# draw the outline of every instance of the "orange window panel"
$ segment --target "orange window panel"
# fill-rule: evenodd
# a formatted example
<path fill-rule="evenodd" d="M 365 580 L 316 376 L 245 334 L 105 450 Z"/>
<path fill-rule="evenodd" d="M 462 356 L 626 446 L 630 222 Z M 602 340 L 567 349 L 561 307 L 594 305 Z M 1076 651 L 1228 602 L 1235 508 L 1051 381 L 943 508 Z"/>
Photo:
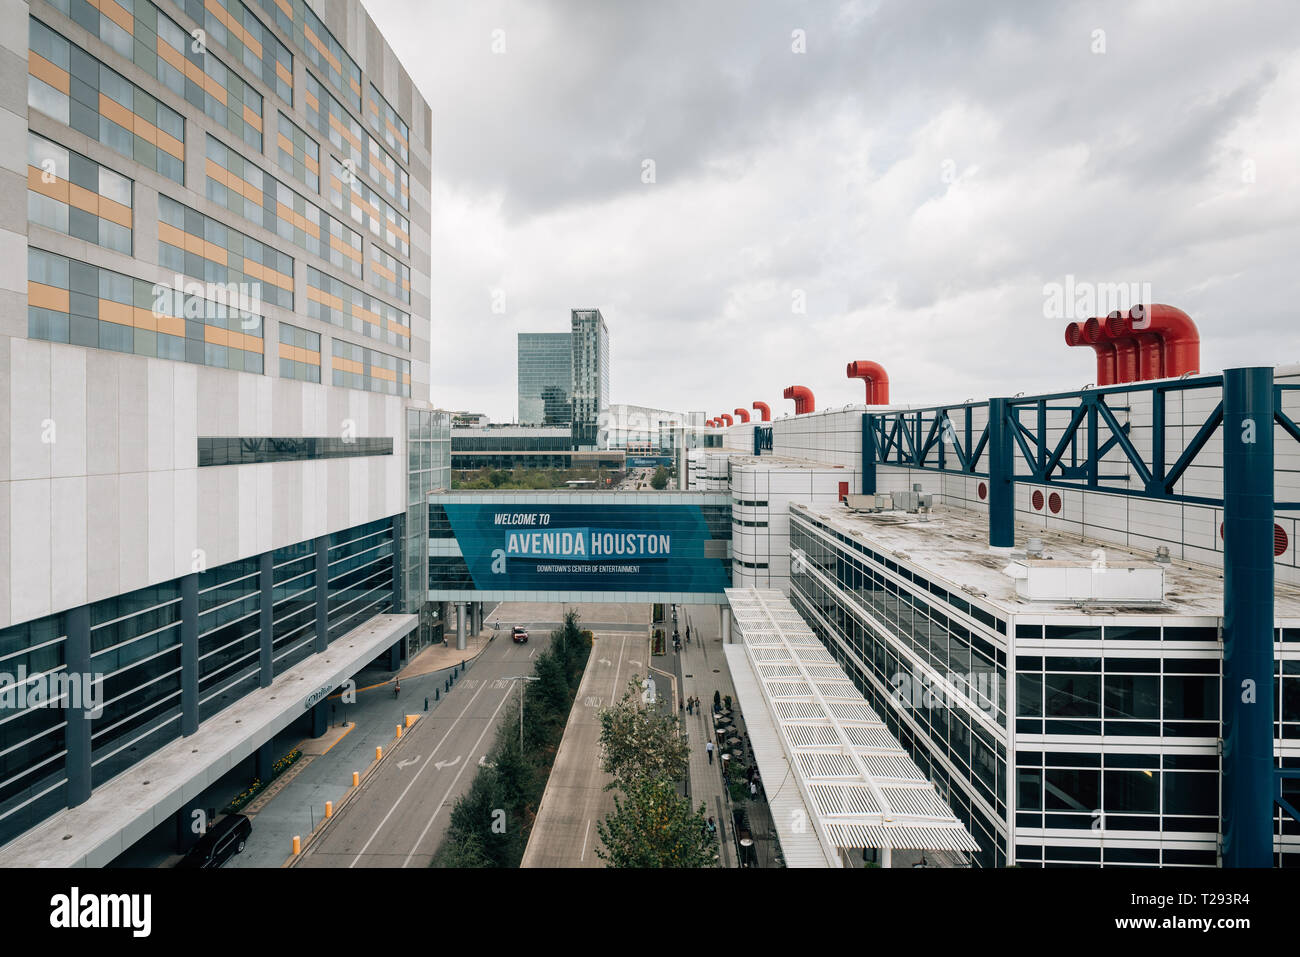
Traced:
<path fill-rule="evenodd" d="M 293 17 L 293 10 L 289 0 L 274 0 L 278 8 L 292 21 Z"/>
<path fill-rule="evenodd" d="M 98 305 L 98 317 L 102 321 L 129 327 L 134 325 L 134 308 L 130 305 L 120 303 L 100 298 Z"/>
<path fill-rule="evenodd" d="M 262 132 L 262 117 L 254 111 L 247 104 L 243 108 L 243 117 L 248 123 L 260 132 Z"/>
<path fill-rule="evenodd" d="M 93 192 L 82 187 L 70 183 L 68 188 L 69 194 L 69 204 L 89 213 L 98 216 L 100 198 L 97 192 Z"/>
<path fill-rule="evenodd" d="M 281 62 L 277 60 L 275 66 L 277 75 L 288 84 L 292 87 L 293 81 L 292 71 Z"/>
<path fill-rule="evenodd" d="M 156 41 L 156 53 L 162 59 L 184 75 L 187 68 L 187 62 L 184 56 L 172 46 L 160 38 Z"/>
<path fill-rule="evenodd" d="M 204 73 L 203 78 L 202 85 L 208 95 L 212 96 L 215 100 L 223 105 L 228 105 L 228 92 L 220 82 Z"/>
<path fill-rule="evenodd" d="M 128 228 L 133 228 L 133 213 L 131 208 L 115 201 L 101 196 L 99 200 L 99 217 Z"/>
<path fill-rule="evenodd" d="M 66 95 L 70 92 L 70 80 L 68 72 L 45 59 L 33 51 L 29 51 L 29 73 Z"/>
<path fill-rule="evenodd" d="M 319 174 L 319 163 L 309 155 L 304 155 L 304 161 L 305 165 L 312 173 Z"/>
<path fill-rule="evenodd" d="M 227 330 L 211 325 L 205 325 L 204 330 L 205 342 L 216 345 L 225 346 L 229 345 L 229 338 Z"/>
<path fill-rule="evenodd" d="M 133 130 L 135 114 L 101 92 L 98 99 L 99 113 L 127 130 Z"/>
<path fill-rule="evenodd" d="M 101 12 L 129 34 L 134 32 L 134 14 L 120 6 L 113 0 L 102 0 L 96 5 Z"/>
<path fill-rule="evenodd" d="M 187 78 L 196 83 L 200 88 L 204 88 L 205 83 L 208 79 L 202 68 L 198 65 L 184 58 L 183 72 Z"/>
<path fill-rule="evenodd" d="M 156 145 L 174 157 L 180 160 L 184 161 L 184 145 L 182 141 L 161 130 L 157 130 Z"/>
<path fill-rule="evenodd" d="M 242 268 L 243 272 L 250 277 L 261 280 L 264 279 L 264 267 L 260 264 L 248 258 L 244 258 Z"/>
<path fill-rule="evenodd" d="M 363 374 L 364 370 L 360 362 L 342 357 L 334 356 L 332 362 L 333 368 L 342 371 L 351 372 L 359 374 Z"/>
<path fill-rule="evenodd" d="M 184 249 L 187 235 L 183 230 L 163 221 L 158 221 L 158 234 L 160 240 L 180 249 Z"/>
<path fill-rule="evenodd" d="M 152 123 L 132 113 L 132 125 L 127 128 L 133 129 L 134 134 L 152 145 L 157 146 L 157 136 L 158 130 Z"/>
<path fill-rule="evenodd" d="M 227 265 L 229 258 L 229 252 L 223 247 L 204 239 L 200 238 L 201 248 L 199 251 L 206 259 L 221 265 Z"/>
<path fill-rule="evenodd" d="M 207 176 L 222 185 L 230 185 L 228 181 L 230 177 L 229 172 L 215 160 L 211 158 L 206 158 L 205 169 Z"/>
<path fill-rule="evenodd" d="M 283 133 L 277 133 L 277 142 L 280 148 L 291 155 L 294 153 L 294 146 L 292 140 Z"/>
<path fill-rule="evenodd" d="M 390 320 L 388 322 L 388 330 L 409 338 L 410 334 L 410 328 L 394 321 Z"/>
<path fill-rule="evenodd" d="M 28 280 L 28 305 L 65 313 L 69 311 L 69 291 Z"/>
<path fill-rule="evenodd" d="M 372 377 L 384 379 L 388 381 L 396 381 L 396 372 L 382 367 L 372 367 L 371 372 Z"/>
<path fill-rule="evenodd" d="M 320 109 L 319 102 L 315 96 L 309 92 L 305 92 L 304 96 L 308 106 L 309 106 L 312 111 L 319 113 Z"/>
<path fill-rule="evenodd" d="M 53 174 L 46 174 L 44 170 L 28 165 L 28 189 L 64 203 L 68 202 L 69 183 Z M 47 177 L 50 181 L 46 182 Z"/>
<path fill-rule="evenodd" d="M 157 319 L 157 332 L 176 336 L 182 338 L 185 336 L 185 321 L 182 317 L 164 316 L 159 316 Z"/>
<path fill-rule="evenodd" d="M 171 317 L 160 317 L 155 315 L 152 310 L 141 307 L 131 307 L 131 324 L 136 328 L 158 332 L 163 319 L 171 319 Z M 181 324 L 181 336 L 184 334 L 183 320 L 178 320 Z"/>

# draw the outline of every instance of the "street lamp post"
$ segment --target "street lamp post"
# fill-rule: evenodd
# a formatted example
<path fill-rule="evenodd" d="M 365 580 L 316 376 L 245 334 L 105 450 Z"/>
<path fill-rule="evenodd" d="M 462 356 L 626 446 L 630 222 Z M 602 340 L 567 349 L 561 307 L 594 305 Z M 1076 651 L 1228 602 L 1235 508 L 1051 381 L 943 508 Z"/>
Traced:
<path fill-rule="evenodd" d="M 505 676 L 505 680 L 512 680 L 521 682 L 520 686 L 520 742 L 521 756 L 523 751 L 524 717 L 524 686 L 523 682 L 540 680 L 535 676 Z"/>

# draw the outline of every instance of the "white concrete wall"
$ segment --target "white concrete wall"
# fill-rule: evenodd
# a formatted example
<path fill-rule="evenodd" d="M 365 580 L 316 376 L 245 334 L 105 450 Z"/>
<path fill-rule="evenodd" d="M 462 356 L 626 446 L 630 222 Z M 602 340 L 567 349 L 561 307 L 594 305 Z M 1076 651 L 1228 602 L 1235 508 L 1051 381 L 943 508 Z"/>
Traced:
<path fill-rule="evenodd" d="M 773 421 L 773 455 L 802 459 L 858 469 L 861 461 L 861 421 L 864 407 L 821 411 L 797 416 L 789 416 Z"/>
<path fill-rule="evenodd" d="M 11 431 L 0 495 L 0 526 L 6 575 L 0 575 L 0 628 L 191 573 L 197 559 L 211 567 L 404 511 L 406 466 L 403 398 L 34 340 L 9 339 L 7 355 L 0 353 L 0 385 Z M 341 436 L 350 420 L 356 437 L 393 437 L 393 456 L 198 468 L 198 436 Z"/>

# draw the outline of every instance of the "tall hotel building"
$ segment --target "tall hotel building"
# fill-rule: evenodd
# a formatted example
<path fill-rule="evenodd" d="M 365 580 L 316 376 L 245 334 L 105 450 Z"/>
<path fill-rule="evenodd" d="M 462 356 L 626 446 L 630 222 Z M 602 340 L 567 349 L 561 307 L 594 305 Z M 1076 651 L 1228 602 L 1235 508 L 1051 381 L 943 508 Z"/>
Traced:
<path fill-rule="evenodd" d="M 377 657 L 394 664 L 422 640 L 427 576 L 427 492 L 446 485 L 450 423 L 430 407 L 430 109 L 357 0 L 3 0 L 3 53 L 11 80 L 1 88 L 6 187 L 0 213 L 0 677 L 62 690 L 52 703 L 14 693 L 0 699 L 0 863 L 104 864 L 152 829 L 184 813 L 201 790 L 244 762 L 269 765 L 271 737 L 297 720 L 324 730 L 324 695 Z M 73 694 L 83 674 L 94 690 Z"/>
<path fill-rule="evenodd" d="M 600 415 L 608 411 L 610 386 L 610 340 L 607 326 L 599 309 L 586 310 L 571 310 L 572 365 L 572 416 L 574 449 L 592 450 L 600 447 Z"/>

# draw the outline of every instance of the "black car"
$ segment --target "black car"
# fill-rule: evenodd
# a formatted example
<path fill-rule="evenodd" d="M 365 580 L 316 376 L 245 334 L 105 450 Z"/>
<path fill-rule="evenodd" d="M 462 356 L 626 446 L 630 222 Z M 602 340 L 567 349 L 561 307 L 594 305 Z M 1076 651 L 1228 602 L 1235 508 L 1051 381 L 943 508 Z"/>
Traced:
<path fill-rule="evenodd" d="M 209 827 L 207 831 L 176 866 L 180 868 L 214 868 L 222 866 L 230 857 L 243 851 L 251 831 L 251 820 L 243 814 L 231 814 L 223 817 Z"/>

